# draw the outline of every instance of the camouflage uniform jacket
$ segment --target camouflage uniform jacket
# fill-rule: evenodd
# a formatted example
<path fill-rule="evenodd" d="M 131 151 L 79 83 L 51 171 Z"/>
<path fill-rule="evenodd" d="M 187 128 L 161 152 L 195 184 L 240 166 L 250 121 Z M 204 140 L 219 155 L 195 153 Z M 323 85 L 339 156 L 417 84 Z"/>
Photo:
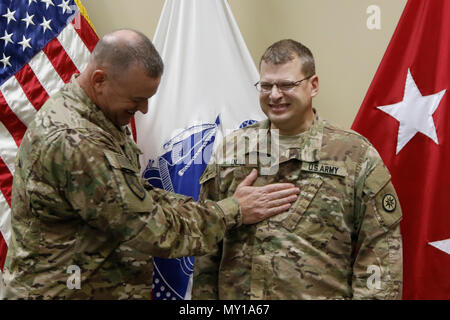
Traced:
<path fill-rule="evenodd" d="M 237 202 L 233 197 L 217 203 L 210 201 L 196 203 L 190 198 L 152 188 L 140 177 L 138 157 L 141 152 L 131 139 L 128 127 L 118 129 L 87 96 L 77 82 L 73 79 L 46 102 L 28 129 L 18 151 L 12 194 L 12 237 L 6 263 L 5 281 L 6 285 L 5 298 L 46 299 L 55 298 L 106 299 L 148 299 L 151 293 L 153 265 L 151 256 L 170 257 L 200 255 L 213 251 L 227 229 L 241 224 L 241 216 Z M 76 285 L 70 265 L 80 268 L 81 289 L 68 289 Z M 72 286 L 67 285 L 71 280 Z"/>
<path fill-rule="evenodd" d="M 194 276 L 193 299 L 396 299 L 401 297 L 402 279 L 402 247 L 399 223 L 401 219 L 401 209 L 387 169 L 376 151 L 365 138 L 352 131 L 340 129 L 316 117 L 313 124 L 309 130 L 300 135 L 292 147 L 277 156 L 276 142 L 271 137 L 270 124 L 267 120 L 237 131 L 226 137 L 222 145 L 217 149 L 214 162 L 208 166 L 201 179 L 202 186 L 200 199 L 221 200 L 233 193 L 237 185 L 255 166 L 261 172 L 254 185 L 263 185 L 275 182 L 291 182 L 300 187 L 301 191 L 299 198 L 288 211 L 256 224 L 228 231 L 217 252 L 213 254 L 196 258 Z M 272 156 L 272 167 L 276 169 L 269 174 L 261 174 L 268 162 L 262 155 Z M 264 136 L 268 137 L 269 143 L 259 143 Z"/>

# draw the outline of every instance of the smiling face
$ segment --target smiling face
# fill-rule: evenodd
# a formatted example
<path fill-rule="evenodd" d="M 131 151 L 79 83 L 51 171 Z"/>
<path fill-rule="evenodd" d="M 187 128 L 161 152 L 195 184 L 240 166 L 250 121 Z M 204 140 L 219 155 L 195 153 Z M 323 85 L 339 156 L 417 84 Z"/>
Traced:
<path fill-rule="evenodd" d="M 118 127 L 124 126 L 130 123 L 132 117 L 138 110 L 144 114 L 148 112 L 148 99 L 156 93 L 160 82 L 161 77 L 153 78 L 147 75 L 144 69 L 137 64 L 133 64 L 122 74 L 117 76 L 113 76 L 105 71 L 100 69 L 95 71 L 92 75 L 93 86 L 96 94 L 96 104 L 102 110 L 106 117 L 114 123 Z"/>
<path fill-rule="evenodd" d="M 261 108 L 271 122 L 272 129 L 278 129 L 280 134 L 285 135 L 295 135 L 307 130 L 312 123 L 314 117 L 314 113 L 312 107 L 312 98 L 318 94 L 318 77 L 315 75 L 305 80 L 291 90 L 284 92 L 280 91 L 277 86 L 273 86 L 271 91 L 267 93 L 260 92 L 260 102 Z M 293 82 L 298 81 L 310 76 L 309 74 L 305 75 L 302 71 L 302 62 L 298 56 L 293 59 L 284 63 L 278 64 L 268 63 L 262 61 L 260 69 L 260 82 L 278 83 Z"/>

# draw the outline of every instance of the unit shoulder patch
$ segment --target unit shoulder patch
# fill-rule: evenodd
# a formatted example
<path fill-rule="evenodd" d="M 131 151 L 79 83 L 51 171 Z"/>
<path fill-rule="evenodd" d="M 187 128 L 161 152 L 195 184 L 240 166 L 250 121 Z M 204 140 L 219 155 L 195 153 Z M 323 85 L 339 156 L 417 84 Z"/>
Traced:
<path fill-rule="evenodd" d="M 146 196 L 146 192 L 144 188 L 139 182 L 138 178 L 137 177 L 134 173 L 130 173 L 125 171 L 122 171 L 125 180 L 127 184 L 130 189 L 140 200 L 144 200 L 145 196 Z"/>
<path fill-rule="evenodd" d="M 389 213 L 394 212 L 397 206 L 397 201 L 395 197 L 392 194 L 388 193 L 384 195 L 382 199 L 382 206 L 385 211 Z"/>

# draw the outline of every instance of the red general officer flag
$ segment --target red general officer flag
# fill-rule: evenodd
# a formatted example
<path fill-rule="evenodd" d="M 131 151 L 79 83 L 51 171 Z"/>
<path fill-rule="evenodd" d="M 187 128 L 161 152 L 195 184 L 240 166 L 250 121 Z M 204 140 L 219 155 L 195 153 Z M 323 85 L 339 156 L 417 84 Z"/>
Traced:
<path fill-rule="evenodd" d="M 450 299 L 450 99 L 450 0 L 409 0 L 366 96 L 353 124 L 352 128 L 367 137 L 379 152 L 392 175 L 392 181 L 397 191 L 403 212 L 401 227 L 403 239 L 404 269 L 403 299 Z"/>

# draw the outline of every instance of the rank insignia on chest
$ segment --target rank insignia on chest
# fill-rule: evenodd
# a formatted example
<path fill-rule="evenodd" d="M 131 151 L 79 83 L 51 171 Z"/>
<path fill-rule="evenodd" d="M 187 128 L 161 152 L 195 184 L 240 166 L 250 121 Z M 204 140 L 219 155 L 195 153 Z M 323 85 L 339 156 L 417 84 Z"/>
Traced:
<path fill-rule="evenodd" d="M 244 161 L 236 159 L 232 159 L 230 160 L 226 160 L 219 164 L 220 167 L 239 167 L 243 166 L 247 167 L 258 168 L 258 164 L 251 164 L 247 163 Z"/>

